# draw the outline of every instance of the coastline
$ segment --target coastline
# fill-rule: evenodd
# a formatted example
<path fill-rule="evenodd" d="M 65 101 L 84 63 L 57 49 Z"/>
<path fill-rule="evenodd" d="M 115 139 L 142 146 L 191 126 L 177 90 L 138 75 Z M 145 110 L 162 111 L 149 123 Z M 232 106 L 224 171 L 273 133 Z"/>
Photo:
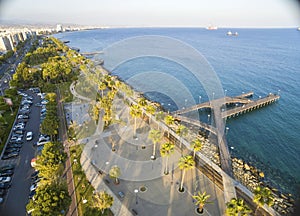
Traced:
<path fill-rule="evenodd" d="M 281 214 L 288 215 L 292 213 L 294 209 L 295 201 L 295 197 L 291 194 L 285 194 L 277 188 L 271 187 L 265 180 L 265 176 L 264 172 L 246 162 L 239 158 L 233 157 L 231 158 L 233 169 L 235 179 L 252 192 L 258 186 L 268 187 L 272 191 L 275 196 L 273 209 Z M 204 155 L 215 164 L 220 168 L 220 161 L 218 149 L 216 143 L 211 142 L 201 134 L 200 136 L 199 130 L 193 130 L 189 129 L 189 134 L 184 138 L 187 142 L 191 142 L 194 138 L 198 137 L 203 143 L 203 147 L 200 153 Z M 164 110 L 163 106 L 157 102 L 151 100 L 141 93 L 127 83 L 118 76 L 114 75 L 120 81 L 131 87 L 135 94 L 143 97 L 147 100 L 153 103 L 159 104 L 161 110 Z M 101 66 L 96 66 L 97 69 L 106 71 L 106 73 L 111 74 L 107 69 Z"/>

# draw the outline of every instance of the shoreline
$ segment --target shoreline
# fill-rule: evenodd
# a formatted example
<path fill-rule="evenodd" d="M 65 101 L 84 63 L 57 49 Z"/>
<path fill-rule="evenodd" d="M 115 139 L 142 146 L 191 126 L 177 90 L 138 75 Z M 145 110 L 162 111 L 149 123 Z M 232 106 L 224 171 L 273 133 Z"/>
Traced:
<path fill-rule="evenodd" d="M 274 205 L 272 208 L 281 214 L 289 215 L 293 212 L 295 203 L 296 195 L 284 193 L 279 189 L 274 187 L 270 187 L 265 181 L 265 176 L 264 171 L 257 168 L 253 166 L 239 158 L 231 157 L 232 164 L 234 176 L 235 181 L 236 180 L 253 193 L 255 187 L 260 186 L 268 187 L 273 192 L 274 196 Z M 215 164 L 220 167 L 220 161 L 218 148 L 216 144 L 210 141 L 201 133 L 199 129 L 195 131 L 189 127 L 189 132 L 194 133 L 190 136 L 193 138 L 200 136 L 203 143 L 203 149 L 199 152 L 204 155 Z M 153 103 L 158 104 L 161 110 L 165 111 L 164 107 L 156 101 L 151 100 L 132 86 L 118 76 L 114 75 L 105 68 L 101 66 L 97 66 L 95 67 L 104 70 L 109 74 L 116 77 L 120 81 L 131 87 L 135 94 L 143 97 L 147 100 Z M 189 140 L 185 139 L 190 143 L 191 139 Z"/>

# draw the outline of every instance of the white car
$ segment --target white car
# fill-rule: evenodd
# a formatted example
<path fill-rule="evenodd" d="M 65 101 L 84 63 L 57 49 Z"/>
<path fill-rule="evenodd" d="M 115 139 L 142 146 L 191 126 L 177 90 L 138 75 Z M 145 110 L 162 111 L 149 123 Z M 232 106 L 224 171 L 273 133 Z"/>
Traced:
<path fill-rule="evenodd" d="M 11 181 L 11 177 L 0 177 L 0 183 L 10 182 Z"/>
<path fill-rule="evenodd" d="M 27 142 L 28 141 L 32 140 L 33 136 L 33 132 L 29 131 L 28 133 L 27 131 L 26 137 Z"/>

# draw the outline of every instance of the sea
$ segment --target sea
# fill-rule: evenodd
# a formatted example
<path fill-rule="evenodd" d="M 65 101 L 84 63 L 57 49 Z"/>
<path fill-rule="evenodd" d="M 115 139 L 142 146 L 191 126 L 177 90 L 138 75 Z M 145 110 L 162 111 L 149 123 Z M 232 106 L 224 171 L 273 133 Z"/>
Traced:
<path fill-rule="evenodd" d="M 110 28 L 61 33 L 54 36 L 60 40 L 69 41 L 69 46 L 79 48 L 81 53 L 105 51 L 116 44 L 135 37 L 152 36 L 159 36 L 169 38 L 194 49 L 205 59 L 216 74 L 226 95 L 235 96 L 250 91 L 254 92 L 254 100 L 272 93 L 281 95 L 280 100 L 273 104 L 226 121 L 226 134 L 231 155 L 241 159 L 263 171 L 265 175 L 265 182 L 269 185 L 277 188 L 284 193 L 288 193 L 299 196 L 300 168 L 300 138 L 299 134 L 300 126 L 300 32 L 295 29 L 228 29 L 208 30 L 204 28 Z M 182 86 L 190 92 L 194 102 L 206 102 L 208 98 L 205 88 L 196 80 L 185 65 L 179 64 L 163 56 L 153 56 L 149 55 L 126 60 L 113 69 L 112 73 L 131 84 L 134 88 L 144 93 L 149 98 L 159 102 L 168 110 L 173 111 L 181 108 L 165 90 L 161 90 L 164 86 L 168 86 L 170 92 L 178 91 L 178 86 Z M 175 47 L 170 47 L 169 52 L 177 53 L 183 59 L 189 57 L 189 53 Z M 178 93 L 176 99 L 182 101 L 181 106 L 188 106 L 193 104 Z M 199 119 L 208 122 L 210 118 L 202 113 Z M 227 36 L 228 31 L 237 32 L 239 36 Z M 149 79 L 142 76 L 150 73 L 155 74 Z M 143 45 L 137 45 L 137 49 L 143 50 Z M 164 73 L 158 78 L 155 82 L 155 75 Z M 101 54 L 94 56 L 95 59 L 101 59 Z M 155 88 L 150 88 L 148 84 L 155 85 Z M 191 60 L 197 61 L 197 58 Z M 152 46 L 160 46 L 156 44 Z"/>

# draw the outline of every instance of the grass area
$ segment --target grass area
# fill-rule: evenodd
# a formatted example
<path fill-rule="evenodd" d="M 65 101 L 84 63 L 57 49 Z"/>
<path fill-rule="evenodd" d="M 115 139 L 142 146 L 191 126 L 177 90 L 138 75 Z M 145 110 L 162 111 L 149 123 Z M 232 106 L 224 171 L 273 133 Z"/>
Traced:
<path fill-rule="evenodd" d="M 86 178 L 85 174 L 82 169 L 80 162 L 80 159 L 82 151 L 84 147 L 83 145 L 78 145 L 70 148 L 71 159 L 72 163 L 72 167 L 74 182 L 76 190 L 76 195 L 78 206 L 78 213 L 79 215 L 90 216 L 98 215 L 109 216 L 113 216 L 113 214 L 110 210 L 110 209 L 105 210 L 103 215 L 98 209 L 92 207 L 92 203 L 93 203 L 92 197 L 94 192 L 94 188 L 92 186 L 88 181 Z M 83 204 L 83 200 L 87 200 L 87 202 Z"/>
<path fill-rule="evenodd" d="M 6 126 L 4 130 L 5 130 L 2 136 L 1 135 L 0 151 L 1 153 L 3 149 L 12 127 L 17 114 L 18 110 L 19 109 L 15 108 L 13 114 L 14 115 L 11 115 L 11 111 L 9 110 L 3 113 L 2 114 L 2 115 L 6 122 L 5 126 Z M 1 129 L 2 131 L 2 128 Z"/>
<path fill-rule="evenodd" d="M 78 128 L 77 127 L 77 131 L 76 138 L 78 139 L 82 139 L 90 136 L 94 134 L 97 126 L 96 125 L 94 121 L 92 120 L 89 121 L 85 124 Z"/>
<path fill-rule="evenodd" d="M 65 83 L 61 83 L 56 86 L 58 86 L 60 90 L 61 98 L 62 102 L 66 103 L 74 101 L 73 100 L 73 95 L 71 94 L 70 89 L 71 82 L 63 82 Z"/>

